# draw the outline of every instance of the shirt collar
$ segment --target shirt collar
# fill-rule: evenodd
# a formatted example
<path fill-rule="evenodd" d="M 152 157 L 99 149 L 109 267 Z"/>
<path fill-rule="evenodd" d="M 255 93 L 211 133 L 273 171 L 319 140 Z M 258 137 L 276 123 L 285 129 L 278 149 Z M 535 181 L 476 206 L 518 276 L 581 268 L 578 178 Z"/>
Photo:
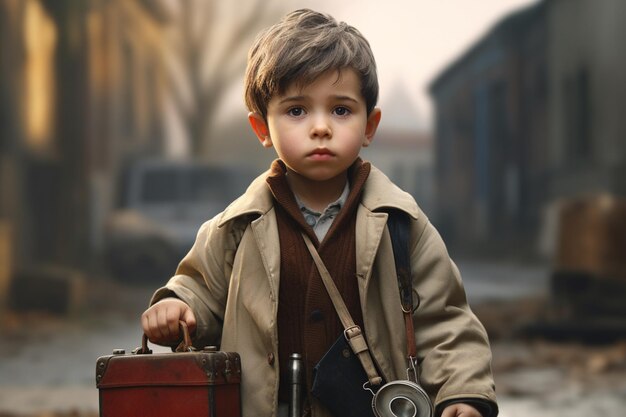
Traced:
<path fill-rule="evenodd" d="M 335 201 L 329 204 L 322 213 L 317 212 L 309 208 L 299 197 L 295 192 L 294 194 L 295 198 L 298 205 L 301 211 L 316 215 L 320 215 L 324 213 L 330 214 L 334 214 L 338 213 L 341 208 L 345 203 L 350 191 L 349 182 L 347 180 L 343 190 L 339 198 Z"/>

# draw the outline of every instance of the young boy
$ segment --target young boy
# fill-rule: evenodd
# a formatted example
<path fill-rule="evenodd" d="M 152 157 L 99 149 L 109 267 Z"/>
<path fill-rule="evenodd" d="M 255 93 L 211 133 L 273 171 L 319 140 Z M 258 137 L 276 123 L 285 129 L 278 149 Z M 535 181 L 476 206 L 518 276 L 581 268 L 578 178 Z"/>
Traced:
<path fill-rule="evenodd" d="M 242 399 L 244 417 L 282 416 L 282 405 L 289 400 L 286 374 L 289 355 L 296 351 L 304 357 L 307 387 L 311 387 L 312 369 L 344 330 L 301 235 L 302 231 L 312 240 L 336 284 L 354 321 L 363 329 L 376 367 L 386 381 L 406 379 L 406 336 L 385 209 L 394 208 L 406 212 L 411 218 L 410 242 L 412 283 L 422 301 L 413 316 L 420 369 L 420 382 L 436 404 L 436 415 L 466 417 L 497 416 L 497 408 L 490 366 L 491 355 L 486 332 L 467 305 L 459 273 L 440 238 L 411 196 L 397 188 L 383 173 L 359 158 L 360 148 L 370 145 L 382 115 L 376 106 L 378 86 L 375 62 L 368 43 L 355 28 L 310 10 L 298 10 L 260 34 L 249 52 L 245 86 L 250 125 L 264 148 L 274 148 L 279 158 L 265 174 L 254 180 L 244 195 L 200 228 L 196 242 L 167 285 L 157 291 L 142 318 L 143 329 L 152 342 L 167 345 L 179 340 L 178 320 L 183 320 L 194 330 L 196 346 L 220 344 L 221 350 L 239 352 L 242 358 Z M 329 416 L 329 412 L 311 395 L 307 395 L 304 415 Z"/>

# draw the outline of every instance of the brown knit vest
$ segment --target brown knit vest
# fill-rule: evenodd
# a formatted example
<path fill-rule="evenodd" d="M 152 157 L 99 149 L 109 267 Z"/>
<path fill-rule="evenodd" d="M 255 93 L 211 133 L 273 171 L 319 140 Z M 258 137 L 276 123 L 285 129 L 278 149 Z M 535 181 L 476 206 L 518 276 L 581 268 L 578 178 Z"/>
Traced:
<path fill-rule="evenodd" d="M 284 163 L 278 160 L 272 164 L 272 170 L 267 182 L 274 196 L 281 252 L 279 301 L 277 322 L 278 326 L 280 379 L 279 401 L 288 401 L 287 378 L 288 361 L 291 353 L 301 353 L 305 361 L 307 384 L 311 384 L 312 369 L 343 331 L 342 325 L 301 235 L 303 230 L 315 245 L 343 298 L 355 323 L 363 327 L 356 272 L 355 228 L 357 210 L 362 189 L 370 171 L 370 165 L 358 159 L 349 170 L 350 192 L 347 199 L 322 242 L 318 241 L 313 229 L 306 223 L 286 179 Z"/>

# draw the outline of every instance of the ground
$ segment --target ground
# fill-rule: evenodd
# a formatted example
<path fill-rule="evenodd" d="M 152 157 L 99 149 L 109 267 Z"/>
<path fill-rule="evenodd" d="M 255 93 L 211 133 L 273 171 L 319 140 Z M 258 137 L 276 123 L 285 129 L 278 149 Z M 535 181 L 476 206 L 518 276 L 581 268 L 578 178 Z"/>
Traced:
<path fill-rule="evenodd" d="M 578 342 L 554 342 L 542 337 L 524 335 L 520 330 L 527 324 L 541 319 L 549 303 L 545 290 L 546 268 L 474 263 L 461 263 L 460 268 L 463 273 L 469 298 L 474 310 L 486 326 L 492 342 L 494 371 L 501 417 L 554 417 L 623 416 L 626 408 L 626 340 L 603 344 L 585 344 Z M 125 286 L 108 280 L 91 281 L 83 309 L 71 316 L 62 317 L 37 313 L 18 315 L 10 312 L 3 314 L 0 323 L 0 417 L 94 417 L 98 415 L 98 392 L 95 386 L 95 364 L 98 356 L 110 354 L 114 348 L 124 348 L 128 352 L 141 344 L 139 316 L 151 294 L 153 288 Z"/>

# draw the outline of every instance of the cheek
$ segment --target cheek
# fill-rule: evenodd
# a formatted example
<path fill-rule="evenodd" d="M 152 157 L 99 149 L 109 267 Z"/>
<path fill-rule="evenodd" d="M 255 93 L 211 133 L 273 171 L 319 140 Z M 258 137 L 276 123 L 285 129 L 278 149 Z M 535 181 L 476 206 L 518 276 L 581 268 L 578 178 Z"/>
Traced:
<path fill-rule="evenodd" d="M 273 140 L 274 146 L 278 151 L 283 152 L 289 152 L 297 148 L 300 142 L 297 140 L 300 136 L 297 130 L 291 127 L 278 124 L 272 127 L 271 136 Z"/>
<path fill-rule="evenodd" d="M 281 158 L 294 152 L 294 146 L 293 141 L 290 140 L 289 136 L 284 134 L 284 132 L 279 135 L 274 137 L 273 144 L 276 151 Z"/>
<path fill-rule="evenodd" d="M 359 147 L 365 143 L 366 142 L 366 138 L 365 131 L 361 126 L 359 126 L 352 129 L 352 133 L 350 136 L 350 146 L 355 147 Z"/>

